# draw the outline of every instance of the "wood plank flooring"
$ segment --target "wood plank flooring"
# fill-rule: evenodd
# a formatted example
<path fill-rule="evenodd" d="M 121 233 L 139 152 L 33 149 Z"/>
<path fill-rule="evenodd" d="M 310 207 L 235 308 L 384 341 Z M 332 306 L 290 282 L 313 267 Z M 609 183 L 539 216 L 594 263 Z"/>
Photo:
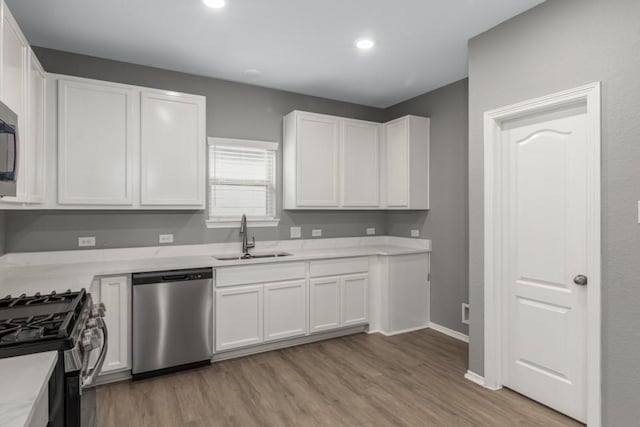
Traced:
<path fill-rule="evenodd" d="M 392 337 L 362 334 L 216 363 L 211 366 L 136 382 L 123 382 L 99 387 L 97 391 L 99 425 L 104 427 L 141 426 L 449 426 L 576 426 L 583 425 L 509 390 L 489 391 L 463 378 L 467 364 L 467 345 L 437 332 L 429 329 Z"/>

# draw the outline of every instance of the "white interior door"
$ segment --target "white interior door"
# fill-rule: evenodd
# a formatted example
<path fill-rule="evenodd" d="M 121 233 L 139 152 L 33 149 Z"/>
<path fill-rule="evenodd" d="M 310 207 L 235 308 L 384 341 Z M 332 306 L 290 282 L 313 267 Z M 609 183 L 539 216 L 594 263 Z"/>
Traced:
<path fill-rule="evenodd" d="M 507 238 L 503 253 L 508 268 L 505 300 L 507 320 L 504 324 L 503 359 L 503 385 L 581 421 L 586 422 L 587 383 L 586 378 L 587 289 L 580 275 L 588 275 L 588 148 L 586 133 L 586 106 L 565 106 L 551 112 L 539 113 L 503 123 L 501 139 L 503 152 L 504 195 Z"/>

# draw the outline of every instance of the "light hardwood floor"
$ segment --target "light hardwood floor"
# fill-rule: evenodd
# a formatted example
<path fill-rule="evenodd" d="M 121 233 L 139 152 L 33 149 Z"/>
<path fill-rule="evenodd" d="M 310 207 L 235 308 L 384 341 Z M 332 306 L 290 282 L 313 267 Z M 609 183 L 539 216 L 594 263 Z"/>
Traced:
<path fill-rule="evenodd" d="M 467 345 L 432 330 L 424 330 L 392 337 L 362 334 L 216 363 L 211 366 L 136 382 L 124 382 L 98 387 L 99 422 L 102 426 L 420 426 L 581 426 L 576 422 L 509 390 L 489 391 L 464 379 L 467 363 Z"/>

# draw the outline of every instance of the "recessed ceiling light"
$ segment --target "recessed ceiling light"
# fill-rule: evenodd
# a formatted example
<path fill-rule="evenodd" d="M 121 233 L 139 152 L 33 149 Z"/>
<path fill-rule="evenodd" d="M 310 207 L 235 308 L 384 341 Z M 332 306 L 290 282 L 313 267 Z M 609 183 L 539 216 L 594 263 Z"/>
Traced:
<path fill-rule="evenodd" d="M 225 7 L 227 1 L 223 0 L 203 0 L 203 3 L 208 7 L 217 9 Z"/>
<path fill-rule="evenodd" d="M 363 50 L 367 50 L 372 48 L 375 46 L 375 42 L 373 40 L 364 38 L 362 39 L 358 39 L 355 43 L 356 47 Z"/>

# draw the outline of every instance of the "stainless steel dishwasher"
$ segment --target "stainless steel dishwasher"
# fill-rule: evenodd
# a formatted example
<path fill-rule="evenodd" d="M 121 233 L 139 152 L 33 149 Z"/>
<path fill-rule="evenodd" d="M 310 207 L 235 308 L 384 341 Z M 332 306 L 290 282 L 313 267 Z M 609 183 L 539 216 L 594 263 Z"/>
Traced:
<path fill-rule="evenodd" d="M 133 316 L 132 347 L 133 359 L 132 376 L 134 380 L 197 366 L 209 364 L 213 353 L 213 272 L 210 267 L 201 269 L 179 270 L 133 274 L 132 318 Z"/>

